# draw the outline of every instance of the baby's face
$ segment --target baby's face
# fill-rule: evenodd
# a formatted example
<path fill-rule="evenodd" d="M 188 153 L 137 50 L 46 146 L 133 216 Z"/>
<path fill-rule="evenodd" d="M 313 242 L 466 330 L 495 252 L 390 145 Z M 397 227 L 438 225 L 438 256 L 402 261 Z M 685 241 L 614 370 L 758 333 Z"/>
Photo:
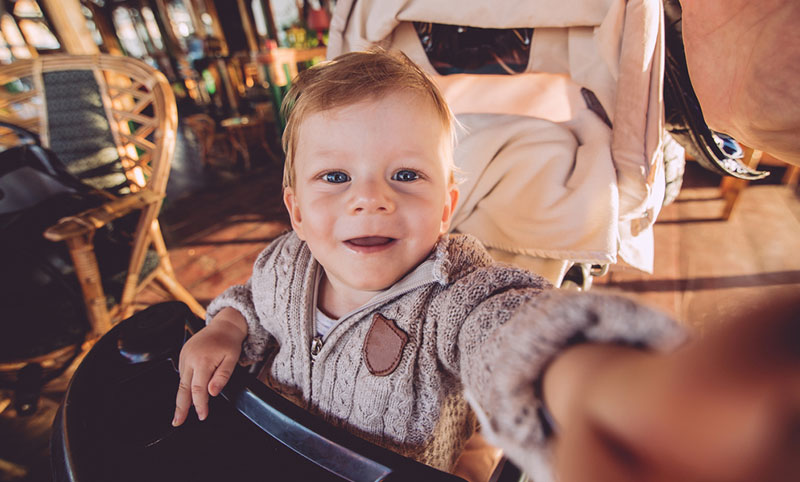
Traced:
<path fill-rule="evenodd" d="M 428 256 L 440 235 L 446 232 L 459 193 L 451 182 L 449 164 L 446 160 L 448 138 L 433 108 L 410 93 L 400 92 L 377 99 L 310 115 L 300 127 L 295 160 L 295 187 L 285 189 L 284 197 L 294 229 L 300 238 L 305 240 L 334 288 L 362 292 L 386 289 L 401 278 Z"/>

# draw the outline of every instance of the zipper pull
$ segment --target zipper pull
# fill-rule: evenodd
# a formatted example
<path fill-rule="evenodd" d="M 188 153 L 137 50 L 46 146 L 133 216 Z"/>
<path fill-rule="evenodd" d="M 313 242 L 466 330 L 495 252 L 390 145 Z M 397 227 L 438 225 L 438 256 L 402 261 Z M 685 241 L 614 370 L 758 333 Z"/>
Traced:
<path fill-rule="evenodd" d="M 322 336 L 318 335 L 313 337 L 310 347 L 311 360 L 312 364 L 313 364 L 323 345 L 323 341 Z"/>

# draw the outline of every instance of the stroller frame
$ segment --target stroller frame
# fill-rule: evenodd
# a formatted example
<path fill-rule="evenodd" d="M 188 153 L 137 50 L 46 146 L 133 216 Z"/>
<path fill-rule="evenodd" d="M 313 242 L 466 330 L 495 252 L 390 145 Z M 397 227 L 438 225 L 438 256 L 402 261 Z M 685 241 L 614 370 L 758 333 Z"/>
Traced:
<path fill-rule="evenodd" d="M 653 271 L 653 225 L 662 205 L 665 184 L 662 152 L 664 43 L 663 8 L 660 0 L 548 0 L 526 4 L 512 2 L 388 0 L 339 0 L 329 33 L 328 57 L 376 46 L 401 50 L 434 78 L 459 121 L 469 130 L 461 133 L 455 156 L 456 165 L 468 176 L 461 186 L 462 202 L 454 214 L 453 230 L 475 234 L 498 260 L 512 262 L 534 270 L 559 285 L 571 264 L 605 266 L 621 260 L 645 272 Z M 533 28 L 530 55 L 525 72 L 512 75 L 458 73 L 441 76 L 430 62 L 415 29 L 415 22 L 493 29 Z"/>

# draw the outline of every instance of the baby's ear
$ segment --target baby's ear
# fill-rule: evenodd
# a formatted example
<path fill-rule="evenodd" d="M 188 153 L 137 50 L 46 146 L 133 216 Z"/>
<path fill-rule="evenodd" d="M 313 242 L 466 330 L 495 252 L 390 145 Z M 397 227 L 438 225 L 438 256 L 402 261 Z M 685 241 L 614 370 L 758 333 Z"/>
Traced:
<path fill-rule="evenodd" d="M 457 186 L 455 183 L 451 183 L 443 211 L 442 220 L 440 231 L 442 235 L 449 230 L 453 214 L 457 206 L 459 195 L 459 191 Z"/>
<path fill-rule="evenodd" d="M 285 187 L 283 194 L 283 200 L 290 217 L 292 228 L 300 239 L 305 240 L 303 230 L 302 217 L 296 195 L 292 187 Z"/>

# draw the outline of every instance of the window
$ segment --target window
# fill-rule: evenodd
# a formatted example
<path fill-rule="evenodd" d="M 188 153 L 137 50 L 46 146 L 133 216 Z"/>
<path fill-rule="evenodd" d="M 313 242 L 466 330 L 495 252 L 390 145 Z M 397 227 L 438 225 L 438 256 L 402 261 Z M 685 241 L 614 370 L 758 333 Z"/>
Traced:
<path fill-rule="evenodd" d="M 48 26 L 42 11 L 35 0 L 15 0 L 12 12 L 17 21 L 18 27 L 21 31 L 27 44 L 38 50 L 60 50 L 60 44 L 56 37 Z"/>
<path fill-rule="evenodd" d="M 27 45 L 14 19 L 10 14 L 7 13 L 0 16 L 0 29 L 5 42 L 11 50 L 12 60 L 17 59 L 24 59 L 31 58 L 33 55 L 30 49 Z"/>
<path fill-rule="evenodd" d="M 164 48 L 163 39 L 153 12 L 149 7 L 144 7 L 140 10 L 143 17 L 147 32 L 155 48 L 162 51 Z"/>
<path fill-rule="evenodd" d="M 125 52 L 130 56 L 142 59 L 149 59 L 145 45 L 138 33 L 133 19 L 128 9 L 124 7 L 118 7 L 113 11 L 112 18 L 119 39 Z"/>
<path fill-rule="evenodd" d="M 13 62 L 13 57 L 9 46 L 1 34 L 0 37 L 0 62 L 5 64 Z"/>
<path fill-rule="evenodd" d="M 277 30 L 278 42 L 280 46 L 287 47 L 295 47 L 298 42 L 294 35 L 290 38 L 286 31 L 293 29 L 297 30 L 302 23 L 300 16 L 301 16 L 297 3 L 293 0 L 272 0 L 270 2 Z"/>
<path fill-rule="evenodd" d="M 102 35 L 94 19 L 93 13 L 87 6 L 82 3 L 81 6 L 81 11 L 86 20 L 86 24 L 92 36 L 93 40 L 98 46 L 102 46 L 103 42 Z"/>
<path fill-rule="evenodd" d="M 195 33 L 195 28 L 192 22 L 191 15 L 182 1 L 176 1 L 174 0 L 167 3 L 167 15 L 172 29 L 181 46 L 184 51 L 188 51 L 187 39 Z"/>

